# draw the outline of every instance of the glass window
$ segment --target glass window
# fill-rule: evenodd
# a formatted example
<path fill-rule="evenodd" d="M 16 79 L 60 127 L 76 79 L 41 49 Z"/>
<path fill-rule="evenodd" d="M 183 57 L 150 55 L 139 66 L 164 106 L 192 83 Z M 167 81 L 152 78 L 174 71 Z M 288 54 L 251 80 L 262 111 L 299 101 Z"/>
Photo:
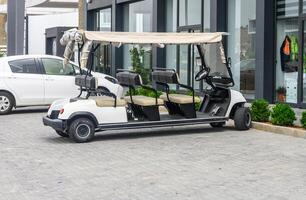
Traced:
<path fill-rule="evenodd" d="M 228 55 L 232 60 L 232 70 L 234 78 L 235 83 L 235 89 L 240 91 L 244 94 L 247 99 L 255 99 L 255 50 L 256 22 L 256 0 L 228 0 L 228 30 L 229 34 L 228 39 Z"/>
<path fill-rule="evenodd" d="M 152 16 L 153 0 L 144 0 L 144 1 L 128 4 L 124 9 L 124 31 L 133 32 L 151 32 L 152 30 Z M 140 59 L 143 66 L 148 69 L 151 68 L 152 64 L 152 50 L 150 46 L 140 47 L 137 46 L 138 52 L 142 55 Z M 131 50 L 133 47 L 133 45 L 124 45 L 124 68 L 132 68 L 131 57 Z"/>
<path fill-rule="evenodd" d="M 42 59 L 43 67 L 44 65 L 45 73 L 48 75 L 75 75 L 75 71 L 73 66 L 70 63 L 65 66 L 64 67 L 63 62 L 62 60 L 52 59 Z"/>
<path fill-rule="evenodd" d="M 277 57 L 276 74 L 276 101 L 282 102 L 297 103 L 298 66 L 299 65 L 298 60 L 298 33 L 299 35 L 298 18 L 290 18 L 288 19 L 277 19 L 277 51 L 276 59 Z"/>
<path fill-rule="evenodd" d="M 24 59 L 22 60 L 10 61 L 9 64 L 12 72 L 15 73 L 22 73 L 35 74 L 39 74 L 39 72 L 38 70 L 34 59 Z"/>
<path fill-rule="evenodd" d="M 104 9 L 99 11 L 99 27 L 100 31 L 111 31 L 111 8 L 107 8 L 109 9 Z"/>
<path fill-rule="evenodd" d="M 201 24 L 201 16 L 202 0 L 179 0 L 179 25 L 181 26 L 192 25 Z"/>
<path fill-rule="evenodd" d="M 303 102 L 306 103 L 306 32 L 304 31 L 304 42 L 303 47 L 304 51 L 303 56 L 303 89 L 302 87 L 303 91 Z M 304 30 L 306 29 L 306 23 L 304 20 Z"/>
<path fill-rule="evenodd" d="M 94 57 L 94 70 L 97 72 L 105 73 L 106 74 L 110 74 L 111 72 L 111 49 L 110 45 L 101 45 L 96 51 Z M 95 30 L 100 31 L 111 31 L 111 8 L 106 8 L 108 9 L 103 9 L 96 12 L 95 15 Z"/>
<path fill-rule="evenodd" d="M 203 3 L 204 9 L 203 7 L 204 13 L 204 23 L 203 21 L 204 25 L 203 23 L 204 28 L 204 32 L 210 32 L 210 18 L 211 20 L 210 16 L 211 12 L 210 14 L 210 5 L 211 7 L 210 2 L 212 0 L 204 0 L 204 5 Z"/>
<path fill-rule="evenodd" d="M 306 13 L 306 1 L 304 0 L 303 1 L 303 13 Z"/>
<path fill-rule="evenodd" d="M 166 15 L 167 13 L 166 20 L 166 32 L 176 32 L 177 28 L 177 1 L 175 0 L 167 0 L 166 5 Z M 175 45 L 167 45 L 166 48 L 166 68 L 169 68 L 176 69 L 177 59 L 177 46 Z"/>

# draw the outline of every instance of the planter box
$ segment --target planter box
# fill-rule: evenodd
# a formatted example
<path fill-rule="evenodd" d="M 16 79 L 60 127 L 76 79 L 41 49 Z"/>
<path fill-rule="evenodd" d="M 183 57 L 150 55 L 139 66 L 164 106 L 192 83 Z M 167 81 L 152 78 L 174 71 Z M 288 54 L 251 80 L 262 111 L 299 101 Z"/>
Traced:
<path fill-rule="evenodd" d="M 286 135 L 295 137 L 304 138 L 306 139 L 306 130 L 301 128 L 295 127 L 290 127 L 278 126 L 267 123 L 256 122 L 252 122 L 252 127 L 255 129 L 269 132 Z"/>

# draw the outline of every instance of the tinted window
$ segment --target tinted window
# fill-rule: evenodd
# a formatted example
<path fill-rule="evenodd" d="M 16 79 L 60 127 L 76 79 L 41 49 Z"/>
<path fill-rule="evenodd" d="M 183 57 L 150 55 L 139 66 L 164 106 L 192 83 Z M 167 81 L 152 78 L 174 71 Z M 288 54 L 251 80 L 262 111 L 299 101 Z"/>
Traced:
<path fill-rule="evenodd" d="M 42 59 L 43 67 L 44 65 L 45 73 L 48 75 L 75 75 L 75 73 L 73 65 L 69 63 L 65 66 L 64 67 L 63 62 L 62 60 L 52 59 Z"/>
<path fill-rule="evenodd" d="M 37 74 L 39 73 L 37 69 L 37 67 L 35 63 L 34 59 L 24 59 L 22 60 L 10 61 L 9 64 L 12 72 L 15 73 L 22 73 Z"/>

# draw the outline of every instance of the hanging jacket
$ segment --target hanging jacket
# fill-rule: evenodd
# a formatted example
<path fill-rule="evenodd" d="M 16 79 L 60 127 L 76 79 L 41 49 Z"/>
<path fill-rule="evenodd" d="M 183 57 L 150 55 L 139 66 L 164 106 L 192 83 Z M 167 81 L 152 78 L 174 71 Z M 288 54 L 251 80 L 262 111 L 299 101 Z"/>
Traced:
<path fill-rule="evenodd" d="M 296 36 L 292 36 L 290 37 L 291 43 L 291 61 L 298 61 L 299 48 L 298 47 L 298 40 Z"/>
<path fill-rule="evenodd" d="M 290 58 L 291 52 L 291 39 L 287 36 L 286 36 L 281 46 L 280 51 L 281 65 L 282 71 L 286 72 L 286 63 L 288 63 L 289 62 L 291 57 Z"/>

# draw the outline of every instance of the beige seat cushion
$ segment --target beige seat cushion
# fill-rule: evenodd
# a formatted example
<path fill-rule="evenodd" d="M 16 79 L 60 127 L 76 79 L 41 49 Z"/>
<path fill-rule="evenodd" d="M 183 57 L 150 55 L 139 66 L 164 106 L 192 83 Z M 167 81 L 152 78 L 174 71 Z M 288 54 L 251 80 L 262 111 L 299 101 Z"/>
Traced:
<path fill-rule="evenodd" d="M 188 95 L 178 94 L 169 94 L 169 98 L 170 102 L 171 102 L 179 104 L 188 104 L 193 103 L 193 97 Z M 165 101 L 168 101 L 167 95 L 165 93 L 159 97 Z M 195 103 L 198 103 L 202 100 L 198 97 L 195 97 Z"/>
<path fill-rule="evenodd" d="M 136 105 L 145 106 L 152 106 L 156 105 L 156 99 L 151 97 L 141 96 L 132 96 L 133 103 Z M 129 96 L 127 96 L 124 98 L 128 103 L 132 103 L 132 102 Z M 161 99 L 157 99 L 158 101 L 158 105 L 163 105 L 164 103 L 165 102 Z"/>
<path fill-rule="evenodd" d="M 88 98 L 93 100 L 95 101 L 97 106 L 100 107 L 113 107 L 115 104 L 115 99 L 111 97 L 103 96 L 91 96 L 93 97 Z M 122 99 L 117 99 L 117 106 L 120 107 L 126 106 L 126 101 Z"/>

